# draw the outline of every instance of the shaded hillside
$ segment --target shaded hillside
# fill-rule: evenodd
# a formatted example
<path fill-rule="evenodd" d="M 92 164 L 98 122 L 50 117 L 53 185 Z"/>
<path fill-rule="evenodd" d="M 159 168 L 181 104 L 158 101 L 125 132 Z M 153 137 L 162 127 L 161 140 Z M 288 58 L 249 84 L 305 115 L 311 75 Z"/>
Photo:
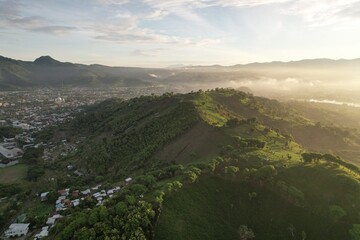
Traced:
<path fill-rule="evenodd" d="M 44 55 L 33 62 L 29 62 L 0 57 L 0 89 L 20 89 L 24 88 L 73 86 L 82 87 L 124 87 L 158 85 L 166 86 L 177 91 L 186 92 L 193 90 L 221 87 L 230 87 L 235 88 L 248 87 L 257 95 L 272 97 L 280 99 L 299 98 L 306 99 L 316 97 L 326 99 L 333 99 L 345 101 L 359 101 L 357 93 L 348 90 L 359 87 L 356 84 L 359 75 L 360 59 L 348 60 L 341 60 L 319 59 L 288 62 L 256 63 L 226 67 L 220 66 L 191 66 L 179 68 L 166 68 L 162 69 L 123 67 L 110 67 L 96 64 L 88 65 L 60 62 Z M 340 85 L 338 79 L 342 80 Z"/>
<path fill-rule="evenodd" d="M 99 65 L 86 65 L 60 62 L 48 56 L 43 56 L 37 59 L 33 62 L 29 62 L 11 59 L 0 56 L 0 87 L 2 90 L 27 88 L 32 87 L 58 87 L 67 86 L 90 87 L 108 87 L 110 86 L 125 87 L 148 86 L 157 82 L 157 76 L 166 76 L 170 74 L 168 70 L 118 67 L 110 67 Z"/>
<path fill-rule="evenodd" d="M 360 169 L 335 155 L 311 152 L 298 143 L 289 131 L 296 127 L 305 129 L 318 126 L 310 119 L 305 118 L 298 112 L 279 102 L 228 89 L 217 89 L 210 91 L 201 91 L 184 94 L 167 93 L 161 96 L 140 97 L 129 100 L 111 99 L 91 107 L 69 122 L 41 133 L 38 137 L 47 143 L 63 141 L 70 145 L 76 143 L 77 150 L 65 156 L 61 155 L 50 162 L 38 162 L 37 166 L 47 172 L 38 180 L 40 184 L 56 184 L 57 188 L 72 187 L 86 189 L 95 184 L 102 184 L 110 188 L 114 185 L 121 185 L 121 191 L 99 205 L 89 196 L 78 208 L 70 209 L 51 231 L 51 239 L 69 240 L 86 238 L 91 239 L 130 239 L 244 239 L 244 231 L 252 231 L 257 239 L 350 239 L 350 232 L 355 231 L 360 220 Z M 320 126 L 318 134 L 331 128 Z M 341 137 L 330 131 L 328 137 Z M 126 177 L 132 177 L 132 182 L 124 183 Z M 48 178 L 53 178 L 57 180 L 49 183 Z M 69 165 L 73 166 L 74 170 L 67 170 Z M 83 174 L 74 173 L 75 168 Z M 347 144 L 343 135 L 341 140 Z"/>
<path fill-rule="evenodd" d="M 161 164 L 172 162 L 186 163 L 218 155 L 227 144 L 233 143 L 233 136 L 263 137 L 272 132 L 298 143 L 310 151 L 317 151 L 334 153 L 343 157 L 350 162 L 358 163 L 360 159 L 357 155 L 360 142 L 360 135 L 355 131 L 350 131 L 345 128 L 322 125 L 302 116 L 300 113 L 286 105 L 273 100 L 257 97 L 233 90 L 218 90 L 180 95 L 165 94 L 159 97 L 141 97 L 127 101 L 115 100 L 109 100 L 90 108 L 80 115 L 76 120 L 56 131 L 55 139 L 67 139 L 72 143 L 83 137 L 87 137 L 75 156 L 70 158 L 80 168 L 91 174 L 106 172 L 110 170 L 117 174 L 155 166 Z M 253 125 L 257 122 L 264 126 L 259 129 Z M 237 127 L 227 128 L 233 124 Z M 279 137 L 273 136 L 275 142 Z M 265 137 L 265 141 L 271 140 Z"/>

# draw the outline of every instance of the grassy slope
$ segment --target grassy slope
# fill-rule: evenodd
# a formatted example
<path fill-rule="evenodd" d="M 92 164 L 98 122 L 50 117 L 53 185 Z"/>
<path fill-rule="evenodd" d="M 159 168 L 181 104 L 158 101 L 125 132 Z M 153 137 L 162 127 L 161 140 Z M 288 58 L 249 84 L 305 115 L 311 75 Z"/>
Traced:
<path fill-rule="evenodd" d="M 5 168 L 0 168 L 0 183 L 3 184 L 10 184 L 18 182 L 25 179 L 28 166 L 24 164 L 19 164 Z"/>
<path fill-rule="evenodd" d="M 112 100 L 105 102 L 90 109 L 76 120 L 54 135 L 56 136 L 65 136 L 71 142 L 75 142 L 82 136 L 87 136 L 85 142 L 81 145 L 77 154 L 65 160 L 71 161 L 75 166 L 90 174 L 103 174 L 107 172 L 108 176 L 122 174 L 126 175 L 138 171 L 143 171 L 154 165 L 158 164 L 157 159 L 151 159 L 152 155 L 166 144 L 181 135 L 198 122 L 198 118 L 195 112 L 193 105 L 186 101 L 182 102 L 182 98 L 162 96 L 164 97 L 145 97 L 123 102 L 119 100 Z"/>
<path fill-rule="evenodd" d="M 150 168 L 156 170 L 156 164 L 174 162 L 186 165 L 198 162 L 206 162 L 213 157 L 224 153 L 226 148 L 225 157 L 232 159 L 233 163 L 242 170 L 246 167 L 260 168 L 265 160 L 277 167 L 279 173 L 278 180 L 285 180 L 287 184 L 295 186 L 304 192 L 306 201 L 305 207 L 298 207 L 286 201 L 270 188 L 250 185 L 244 182 L 231 180 L 220 177 L 201 177 L 198 183 L 187 186 L 181 191 L 166 199 L 157 230 L 157 239 L 167 239 L 177 237 L 181 239 L 236 239 L 238 226 L 245 224 L 254 229 L 258 239 L 289 239 L 288 227 L 291 223 L 298 229 L 296 238 L 300 238 L 301 231 L 305 231 L 310 239 L 321 239 L 324 235 L 328 239 L 346 239 L 350 223 L 358 220 L 356 215 L 359 210 L 355 199 L 341 191 L 337 192 L 342 186 L 336 175 L 345 171 L 322 163 L 314 167 L 301 164 L 301 153 L 305 150 L 289 136 L 281 135 L 276 128 L 290 129 L 296 127 L 314 127 L 313 122 L 303 117 L 295 111 L 290 111 L 278 102 L 256 98 L 239 92 L 221 90 L 210 92 L 202 92 L 185 95 L 140 98 L 124 102 L 112 100 L 99 105 L 90 110 L 62 132 L 74 142 L 78 136 L 87 136 L 87 140 L 78 154 L 71 159 L 80 169 L 86 166 L 92 175 L 107 172 L 107 176 L 143 172 Z M 347 218 L 335 224 L 328 218 L 328 207 L 334 204 L 342 207 L 349 213 Z M 256 139 L 267 143 L 264 149 L 241 149 L 236 144 L 235 137 L 246 139 Z M 233 118 L 245 120 L 233 127 L 226 126 L 227 121 Z M 258 193 L 256 200 L 249 201 L 248 193 L 254 191 Z M 346 174 L 358 179 L 360 177 L 346 169 Z M 255 116 L 259 121 L 246 121 Z"/>
<path fill-rule="evenodd" d="M 296 239 L 300 239 L 301 231 L 305 231 L 307 235 L 307 239 L 347 239 L 347 226 L 341 223 L 334 224 L 325 216 L 319 216 L 309 211 L 288 203 L 269 190 L 234 181 L 228 180 L 218 177 L 203 177 L 200 181 L 195 184 L 186 187 L 181 191 L 166 199 L 163 210 L 160 217 L 155 239 L 240 239 L 237 232 L 239 225 L 246 225 L 253 229 L 257 239 L 291 239 L 291 235 L 287 228 L 292 223 L 297 230 L 297 235 Z M 248 195 L 249 192 L 257 192 L 257 197 L 250 201 Z"/>
<path fill-rule="evenodd" d="M 235 142 L 227 141 L 231 145 L 235 146 L 228 154 L 240 168 L 261 166 L 263 159 L 267 159 L 279 169 L 278 179 L 303 191 L 305 195 L 305 203 L 304 207 L 298 207 L 286 201 L 275 192 L 268 188 L 250 185 L 243 182 L 227 180 L 220 177 L 201 177 L 198 183 L 188 186 L 166 199 L 156 232 L 156 239 L 239 239 L 237 232 L 238 227 L 243 224 L 247 225 L 255 231 L 257 239 L 291 239 L 288 227 L 292 223 L 297 230 L 295 239 L 301 239 L 301 231 L 305 231 L 308 239 L 348 239 L 348 230 L 354 222 L 359 221 L 360 207 L 358 203 L 360 198 L 359 192 L 347 189 L 347 183 L 342 182 L 339 175 L 344 174 L 353 179 L 360 179 L 359 175 L 342 166 L 321 162 L 316 165 L 305 165 L 301 163 L 301 154 L 304 150 L 290 137 L 285 137 L 271 130 L 265 131 L 266 127 L 260 123 L 242 124 L 231 128 L 227 127 L 220 130 L 225 139 L 236 136 L 259 139 L 268 143 L 264 149 L 246 151 L 237 149 Z M 257 100 L 245 95 L 239 94 L 212 92 L 198 98 L 198 102 L 210 99 L 210 103 L 198 104 L 202 118 L 207 123 L 217 126 L 223 126 L 225 120 L 218 117 L 218 113 L 228 119 L 232 117 L 244 118 L 249 117 L 256 117 L 262 122 L 273 125 L 282 124 L 288 126 L 296 123 L 297 127 L 313 126 L 311 122 L 295 112 L 288 112 L 276 101 L 271 113 L 271 104 L 264 99 Z M 330 205 L 339 205 L 347 212 L 347 216 L 335 224 L 329 217 L 329 209 Z M 248 192 L 257 192 L 258 196 L 255 201 L 249 201 Z M 208 142 L 216 142 L 216 138 L 208 138 Z M 228 114 L 220 114 L 227 108 L 229 109 Z M 212 146 L 206 142 L 205 145 Z"/>
<path fill-rule="evenodd" d="M 335 113 L 327 109 L 308 108 L 306 112 L 301 104 L 282 104 L 274 100 L 270 100 L 265 98 L 255 97 L 239 93 L 228 91 L 227 93 L 217 92 L 210 93 L 217 102 L 234 114 L 246 118 L 255 117 L 265 125 L 278 130 L 283 133 L 294 137 L 295 141 L 299 143 L 309 150 L 314 151 L 329 152 L 340 156 L 353 163 L 360 164 L 359 152 L 360 140 L 360 134 L 358 130 L 350 129 L 350 124 L 341 125 L 340 116 L 346 117 L 345 122 L 351 122 L 354 116 L 350 117 L 348 109 L 342 110 L 344 114 Z M 322 124 L 316 124 L 320 119 L 316 111 L 322 112 Z M 329 125 L 329 119 L 334 119 L 336 125 Z"/>

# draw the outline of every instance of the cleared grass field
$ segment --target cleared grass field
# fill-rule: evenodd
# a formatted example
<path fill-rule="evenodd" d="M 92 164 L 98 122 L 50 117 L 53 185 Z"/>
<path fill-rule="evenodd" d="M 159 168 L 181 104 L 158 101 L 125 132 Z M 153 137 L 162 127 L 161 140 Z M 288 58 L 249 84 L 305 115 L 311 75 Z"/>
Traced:
<path fill-rule="evenodd" d="M 246 225 L 254 231 L 256 238 L 260 240 L 303 239 L 302 232 L 306 233 L 306 240 L 331 239 L 337 240 L 342 239 L 348 239 L 347 231 L 349 227 L 345 222 L 334 223 L 326 216 L 321 216 L 303 208 L 294 206 L 278 196 L 273 192 L 268 190 L 240 182 L 232 181 L 217 177 L 202 177 L 199 182 L 185 187 L 180 191 L 167 198 L 164 203 L 164 207 L 160 216 L 155 236 L 156 240 L 169 239 L 212 239 L 217 240 L 222 239 L 227 240 L 236 239 L 240 239 L 238 231 L 240 225 Z M 250 200 L 248 194 L 255 191 L 257 195 L 254 199 Z M 293 232 L 291 229 L 293 225 Z"/>
<path fill-rule="evenodd" d="M 16 165 L 4 168 L 0 168 L 0 183 L 3 184 L 10 184 L 23 180 L 26 176 L 27 170 L 27 166 L 24 164 L 18 164 Z"/>

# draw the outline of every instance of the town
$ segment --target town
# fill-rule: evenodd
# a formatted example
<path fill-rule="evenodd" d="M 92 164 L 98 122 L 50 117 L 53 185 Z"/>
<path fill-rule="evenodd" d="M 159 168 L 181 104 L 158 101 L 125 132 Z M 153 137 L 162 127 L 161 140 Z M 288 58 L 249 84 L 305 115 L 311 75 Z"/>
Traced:
<path fill-rule="evenodd" d="M 115 88 L 111 90 L 91 89 L 63 89 L 59 90 L 49 89 L 40 89 L 28 91 L 12 91 L 0 92 L 0 127 L 5 128 L 13 128 L 14 134 L 8 138 L 0 135 L 0 168 L 16 164 L 26 149 L 34 146 L 35 141 L 34 134 L 50 126 L 53 126 L 70 119 L 85 107 L 110 98 L 117 98 L 128 99 L 142 95 L 159 94 L 163 93 L 169 89 L 158 87 L 133 88 Z M 47 150 L 45 159 L 51 158 Z"/>
<path fill-rule="evenodd" d="M 76 143 L 70 143 L 64 139 L 57 142 L 38 142 L 36 138 L 37 134 L 52 126 L 56 126 L 73 118 L 86 107 L 110 98 L 128 99 L 142 95 L 161 94 L 169 89 L 158 87 L 149 87 L 145 88 L 115 88 L 111 90 L 91 89 L 41 89 L 25 91 L 12 91 L 0 92 L 0 170 L 13 167 L 18 164 L 23 165 L 27 163 L 26 154 L 28 150 L 41 149 L 41 159 L 45 162 L 54 162 L 65 157 L 69 154 L 77 151 L 77 144 L 85 140 L 80 138 Z M 0 238 L 21 237 L 18 239 L 40 239 L 47 236 L 50 230 L 56 223 L 57 219 L 61 218 L 63 212 L 90 202 L 93 207 L 102 205 L 108 198 L 112 198 L 121 188 L 131 182 L 132 178 L 128 177 L 114 186 L 101 186 L 100 184 L 84 189 L 75 188 L 71 186 L 56 191 L 52 190 L 36 193 L 38 197 L 30 200 L 54 205 L 46 220 L 39 226 L 32 226 L 29 222 L 23 207 L 10 208 L 11 216 L 13 216 L 4 229 L 0 230 Z M 69 163 L 65 170 L 75 177 L 80 177 L 84 174 Z M 12 197 L 0 197 L 0 202 L 4 207 L 20 199 Z M 56 178 L 49 178 L 50 185 Z M 21 199 L 26 203 L 27 199 Z M 0 206 L 0 215 L 2 209 Z"/>

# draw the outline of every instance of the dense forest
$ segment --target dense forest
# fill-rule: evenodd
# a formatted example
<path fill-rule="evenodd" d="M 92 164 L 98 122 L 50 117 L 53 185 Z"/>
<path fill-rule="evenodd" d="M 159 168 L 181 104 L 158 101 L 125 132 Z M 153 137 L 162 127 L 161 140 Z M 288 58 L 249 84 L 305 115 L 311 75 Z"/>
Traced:
<path fill-rule="evenodd" d="M 51 230 L 48 239 L 249 239 L 359 239 L 360 224 L 360 171 L 356 163 L 360 160 L 341 153 L 359 146 L 359 133 L 337 125 L 328 125 L 303 114 L 300 108 L 293 108 L 286 104 L 231 89 L 216 89 L 182 94 L 167 93 L 160 96 L 144 96 L 128 100 L 112 99 L 90 107 L 79 114 L 76 118 L 57 127 L 48 128 L 37 136 L 39 142 L 76 144 L 77 150 L 46 163 L 40 159 L 43 149 L 30 149 L 26 152 L 28 168 L 28 181 L 40 192 L 50 190 L 51 194 L 47 202 L 40 203 L 38 199 L 29 197 L 32 203 L 27 211 L 32 227 L 41 227 L 52 209 L 52 203 L 58 196 L 57 189 L 68 188 L 72 191 L 98 185 L 108 190 L 120 185 L 121 191 L 99 205 L 91 195 L 84 198 L 78 207 L 69 208 L 61 212 L 63 216 Z M 16 205 L 27 197 L 17 195 L 18 185 L 9 185 L 0 187 L 0 193 L 12 195 Z M 325 143 L 319 146 L 316 139 L 302 133 L 307 131 L 322 135 Z M 328 138 L 336 140 L 337 146 L 327 144 Z M 82 173 L 76 175 L 68 166 Z M 129 177 L 133 178 L 130 183 L 123 180 Z"/>

